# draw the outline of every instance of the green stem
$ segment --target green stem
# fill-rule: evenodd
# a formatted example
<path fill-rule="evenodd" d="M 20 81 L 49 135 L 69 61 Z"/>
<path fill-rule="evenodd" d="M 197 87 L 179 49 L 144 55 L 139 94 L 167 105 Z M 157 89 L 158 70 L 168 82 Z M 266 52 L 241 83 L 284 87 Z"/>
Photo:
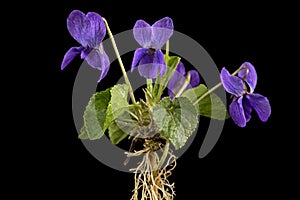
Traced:
<path fill-rule="evenodd" d="M 157 166 L 156 172 L 157 171 L 161 168 L 167 157 L 169 149 L 169 140 L 167 140 L 164 148 L 163 154 Z"/>
<path fill-rule="evenodd" d="M 194 105 L 198 104 L 199 102 L 214 91 L 222 85 L 222 82 L 219 83 L 205 93 L 201 96 L 200 97 L 200 98 L 196 100 L 193 104 Z"/>
<path fill-rule="evenodd" d="M 166 76 L 162 76 L 164 77 L 159 78 L 161 77 L 157 77 L 156 85 L 157 84 L 159 84 L 157 95 L 155 100 L 157 101 L 155 102 L 159 102 L 161 96 L 165 87 Z M 165 63 L 168 64 L 169 54 L 169 40 L 167 40 L 166 45 L 165 59 Z"/>
<path fill-rule="evenodd" d="M 115 41 L 112 33 L 105 18 L 102 18 L 106 26 L 108 34 L 111 40 L 113 48 L 117 57 L 122 73 L 124 77 L 125 82 L 129 88 L 129 92 L 131 99 L 134 105 L 135 103 L 136 105 L 136 101 L 134 95 L 133 90 L 127 75 L 126 72 L 125 68 L 122 61 Z"/>
<path fill-rule="evenodd" d="M 159 82 L 158 80 L 159 84 L 158 82 L 159 86 L 156 98 L 156 102 L 159 102 L 161 96 L 163 92 L 163 87 L 164 89 L 163 84 L 163 82 L 161 78 Z M 157 79 L 159 79 L 158 77 Z"/>
<path fill-rule="evenodd" d="M 169 55 L 169 40 L 167 40 L 166 45 L 166 53 L 165 54 L 167 58 L 166 59 L 168 59 Z M 168 61 L 169 60 L 167 60 L 167 61 Z M 167 63 L 167 62 L 166 61 L 166 63 Z"/>
<path fill-rule="evenodd" d="M 152 79 L 147 79 L 147 88 L 152 95 L 153 86 L 152 83 Z"/>
<path fill-rule="evenodd" d="M 189 72 L 188 71 L 187 77 L 184 83 L 180 89 L 175 96 L 175 97 L 179 97 L 183 92 L 189 84 L 190 82 L 190 77 L 191 77 Z"/>
<path fill-rule="evenodd" d="M 222 82 L 219 83 L 210 89 L 196 100 L 193 104 L 194 105 L 198 104 L 200 101 L 213 92 L 221 86 L 222 86 Z M 247 69 L 248 68 L 244 66 L 242 67 L 241 67 L 231 74 L 233 76 L 234 76 L 240 71 L 243 69 Z"/>

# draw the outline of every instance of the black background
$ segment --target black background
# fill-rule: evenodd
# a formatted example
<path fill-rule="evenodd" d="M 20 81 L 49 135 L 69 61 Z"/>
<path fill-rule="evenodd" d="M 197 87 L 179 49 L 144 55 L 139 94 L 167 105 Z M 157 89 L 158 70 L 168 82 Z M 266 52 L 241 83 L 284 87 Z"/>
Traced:
<path fill-rule="evenodd" d="M 245 61 L 251 62 L 256 68 L 258 75 L 258 81 L 256 92 L 268 97 L 272 107 L 272 115 L 266 123 L 262 123 L 254 112 L 252 119 L 245 128 L 239 128 L 230 119 L 226 120 L 222 135 L 213 150 L 203 159 L 198 158 L 199 149 L 204 136 L 199 133 L 188 151 L 178 159 L 178 165 L 172 176 L 176 187 L 176 199 L 200 199 L 213 198 L 220 195 L 224 198 L 243 199 L 247 197 L 252 198 L 265 198 L 282 195 L 290 195 L 293 190 L 285 190 L 284 186 L 289 185 L 290 170 L 293 166 L 288 160 L 289 154 L 295 146 L 283 147 L 291 133 L 288 129 L 289 125 L 287 120 L 288 116 L 282 118 L 282 93 L 278 94 L 278 86 L 284 72 L 277 70 L 281 67 L 287 65 L 287 60 L 283 59 L 283 55 L 287 50 L 286 44 L 292 32 L 289 25 L 291 16 L 287 6 L 276 4 L 263 5 L 258 3 L 244 2 L 239 4 L 233 3 L 208 3 L 200 2 L 196 4 L 188 1 L 183 1 L 178 3 L 162 1 L 124 1 L 120 2 L 110 1 L 88 1 L 40 2 L 37 9 L 31 12 L 30 19 L 39 31 L 32 35 L 37 46 L 42 45 L 38 64 L 35 73 L 39 73 L 36 80 L 30 84 L 35 87 L 42 85 L 43 91 L 38 89 L 33 92 L 38 94 L 43 103 L 39 105 L 34 134 L 30 138 L 34 144 L 26 147 L 29 151 L 16 162 L 22 164 L 22 169 L 17 170 L 18 174 L 17 182 L 23 186 L 30 186 L 24 192 L 38 197 L 40 193 L 44 196 L 56 198 L 64 197 L 71 198 L 81 196 L 86 199 L 90 198 L 103 199 L 110 195 L 108 199 L 129 199 L 133 185 L 133 174 L 119 172 L 104 165 L 94 158 L 85 148 L 77 137 L 72 115 L 72 90 L 77 71 L 82 62 L 78 57 L 63 71 L 59 69 L 65 53 L 70 47 L 79 45 L 69 34 L 66 25 L 66 19 L 72 10 L 77 9 L 86 13 L 90 11 L 97 12 L 108 20 L 111 30 L 115 34 L 132 28 L 136 20 L 143 19 L 151 24 L 163 17 L 168 16 L 173 19 L 175 29 L 191 37 L 204 47 L 220 70 L 224 66 L 234 70 Z M 104 87 L 114 83 L 113 77 L 117 75 L 121 76 L 120 72 L 110 71 L 105 79 L 100 84 Z"/>

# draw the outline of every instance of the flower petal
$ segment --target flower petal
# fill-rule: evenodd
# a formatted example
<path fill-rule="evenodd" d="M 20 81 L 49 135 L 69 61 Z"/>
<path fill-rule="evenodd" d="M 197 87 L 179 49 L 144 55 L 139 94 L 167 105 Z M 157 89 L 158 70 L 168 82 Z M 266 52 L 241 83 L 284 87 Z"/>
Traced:
<path fill-rule="evenodd" d="M 231 117 L 236 124 L 241 127 L 245 127 L 246 125 L 246 119 L 244 113 L 244 111 L 242 103 L 243 96 L 242 96 L 237 99 L 238 100 L 233 100 L 229 107 L 229 112 Z"/>
<path fill-rule="evenodd" d="M 257 113 L 259 117 L 263 122 L 267 121 L 271 113 L 271 107 L 268 99 L 265 97 L 259 94 L 251 93 L 253 94 L 249 94 L 246 96 L 251 105 Z"/>
<path fill-rule="evenodd" d="M 243 104 L 244 112 L 246 120 L 247 123 L 251 118 L 252 107 L 248 99 L 247 98 L 243 98 Z"/>
<path fill-rule="evenodd" d="M 162 46 L 169 40 L 173 33 L 174 28 L 172 19 L 168 17 L 166 17 L 164 18 L 159 20 L 152 25 L 152 34 L 151 43 L 151 47 L 155 49 L 161 49 Z"/>
<path fill-rule="evenodd" d="M 138 68 L 139 72 L 142 77 L 152 79 L 156 78 L 157 72 L 160 66 L 154 63 L 153 62 L 154 58 L 154 54 L 148 53 L 146 53 L 141 59 Z"/>
<path fill-rule="evenodd" d="M 82 46 L 80 47 L 72 47 L 68 50 L 64 56 L 61 66 L 61 70 L 62 70 L 78 55 L 79 55 L 84 48 Z"/>
<path fill-rule="evenodd" d="M 174 73 L 168 83 L 168 94 L 171 98 L 172 99 L 174 98 L 175 94 L 179 91 L 180 87 L 184 84 L 185 78 L 184 79 L 185 72 L 185 68 L 182 62 L 179 62 Z"/>
<path fill-rule="evenodd" d="M 241 70 L 238 74 L 239 77 L 243 79 L 245 78 L 245 82 L 249 85 L 250 89 L 250 93 L 254 93 L 253 92 L 256 86 L 257 82 L 257 74 L 255 69 L 253 65 L 249 62 L 244 62 L 241 66 L 241 67 L 245 66 L 247 69 L 246 69 Z M 248 74 L 246 74 L 247 72 L 247 70 L 248 68 Z M 245 77 L 246 75 L 246 79 Z"/>
<path fill-rule="evenodd" d="M 92 48 L 84 48 L 81 52 L 81 57 L 80 55 L 81 59 L 85 59 L 87 55 L 88 57 L 89 54 L 92 50 Z"/>
<path fill-rule="evenodd" d="M 190 84 L 189 84 L 191 87 L 195 87 L 199 85 L 200 81 L 199 73 L 195 70 L 190 70 L 189 72 L 191 77 L 190 78 Z"/>
<path fill-rule="evenodd" d="M 232 94 L 236 96 L 236 97 L 240 97 L 241 96 L 245 93 L 244 88 L 243 82 L 239 77 L 233 76 L 231 75 L 225 67 L 223 67 L 221 71 L 221 75 L 220 76 L 223 86 L 227 92 Z"/>
<path fill-rule="evenodd" d="M 141 76 L 148 79 L 152 79 L 156 78 L 156 76 L 159 66 L 153 63 L 149 63 L 147 64 L 139 65 L 138 68 L 139 72 Z"/>
<path fill-rule="evenodd" d="M 152 50 L 148 50 L 147 52 L 140 60 L 138 68 L 140 75 L 146 78 L 152 79 L 156 78 L 158 72 L 159 70 L 161 76 L 162 75 L 166 72 L 166 64 L 165 66 L 163 54 L 160 50 L 158 50 L 153 53 Z"/>
<path fill-rule="evenodd" d="M 106 33 L 106 27 L 104 22 L 101 16 L 97 13 L 93 12 L 89 12 L 86 16 L 89 21 L 90 24 L 88 32 L 90 37 L 89 44 L 88 42 L 89 47 L 95 48 L 99 48 L 100 44 L 104 38 Z"/>
<path fill-rule="evenodd" d="M 156 54 L 149 51 L 151 50 L 147 49 L 146 53 L 144 55 L 140 60 L 139 65 L 141 65 L 150 64 L 154 62 L 154 55 Z"/>
<path fill-rule="evenodd" d="M 145 48 L 149 48 L 150 47 L 151 37 L 151 27 L 148 23 L 143 20 L 138 20 L 135 24 L 133 30 L 133 34 L 135 39 L 141 46 Z"/>
<path fill-rule="evenodd" d="M 160 76 L 164 75 L 166 71 L 166 65 L 164 59 L 164 55 L 160 50 L 156 50 L 155 53 L 153 63 L 158 64 L 159 64 Z"/>
<path fill-rule="evenodd" d="M 182 62 L 180 61 L 177 66 L 176 69 L 176 71 L 180 73 L 181 75 L 185 75 L 185 68 Z"/>
<path fill-rule="evenodd" d="M 134 55 L 131 67 L 131 72 L 133 72 L 133 71 L 136 67 L 141 59 L 146 55 L 149 49 L 147 48 L 138 48 L 134 53 Z"/>
<path fill-rule="evenodd" d="M 100 77 L 98 81 L 99 82 L 106 76 L 109 69 L 110 63 L 109 59 L 107 55 L 103 49 L 102 47 L 100 52 L 98 49 L 93 49 L 90 53 L 85 59 L 90 66 L 101 71 L 101 73 Z"/>
<path fill-rule="evenodd" d="M 90 23 L 85 14 L 78 10 L 75 10 L 71 12 L 67 19 L 67 27 L 72 37 L 83 46 L 85 47 L 89 44 L 90 38 L 90 32 L 89 34 L 90 27 Z"/>

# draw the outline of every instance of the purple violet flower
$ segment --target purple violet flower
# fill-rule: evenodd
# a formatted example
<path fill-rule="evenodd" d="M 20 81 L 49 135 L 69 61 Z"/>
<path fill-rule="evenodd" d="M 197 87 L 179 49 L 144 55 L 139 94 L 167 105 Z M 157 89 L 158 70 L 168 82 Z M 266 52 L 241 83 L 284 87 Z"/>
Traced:
<path fill-rule="evenodd" d="M 188 89 L 198 86 L 200 82 L 200 78 L 198 72 L 195 70 L 191 70 L 186 73 L 185 70 L 185 68 L 182 62 L 179 62 L 178 67 L 177 65 L 176 70 L 171 78 L 168 83 L 168 93 L 172 100 L 173 98 L 174 100 L 175 95 L 179 92 L 181 88 L 184 84 L 187 78 L 187 75 L 190 74 L 190 81 L 186 88 L 182 91 L 180 92 L 182 92 Z"/>
<path fill-rule="evenodd" d="M 61 67 L 62 71 L 77 55 L 81 54 L 81 59 L 85 59 L 90 66 L 101 71 L 100 77 L 98 81 L 99 82 L 105 77 L 109 69 L 110 62 L 108 57 L 103 48 L 102 43 L 106 33 L 106 27 L 104 22 L 101 16 L 94 12 L 88 12 L 85 16 L 85 14 L 78 10 L 73 10 L 70 14 L 67 19 L 67 27 L 71 35 L 75 40 L 82 45 L 78 47 L 71 47 L 66 53 L 62 62 Z"/>
<path fill-rule="evenodd" d="M 256 71 L 253 65 L 249 62 L 245 62 L 240 66 L 246 69 L 242 69 L 236 76 L 232 76 L 225 68 L 222 69 L 220 77 L 224 87 L 226 91 L 234 96 L 232 102 L 229 107 L 229 112 L 233 120 L 237 125 L 241 127 L 245 127 L 247 122 L 251 119 L 251 113 L 253 108 L 256 111 L 261 121 L 267 121 L 271 113 L 271 109 L 269 101 L 266 97 L 256 93 L 253 93 L 256 86 L 257 80 L 257 76 Z M 247 91 L 247 86 L 248 86 L 250 91 Z"/>
<path fill-rule="evenodd" d="M 169 39 L 172 36 L 174 27 L 173 26 L 173 22 L 171 18 L 167 17 L 161 19 L 156 22 L 151 26 L 143 20 L 138 20 L 135 24 L 133 30 L 133 34 L 135 39 L 143 48 L 139 48 L 135 51 L 133 61 L 131 67 L 132 72 L 138 65 L 138 69 L 141 76 L 152 79 L 155 78 L 159 70 L 161 77 L 166 71 L 166 66 L 164 60 L 164 56 L 160 49 Z"/>

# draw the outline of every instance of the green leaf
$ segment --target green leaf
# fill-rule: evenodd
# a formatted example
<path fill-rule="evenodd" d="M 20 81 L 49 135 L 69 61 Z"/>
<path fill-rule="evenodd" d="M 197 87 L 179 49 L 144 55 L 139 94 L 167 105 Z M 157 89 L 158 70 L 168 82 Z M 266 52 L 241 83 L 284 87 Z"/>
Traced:
<path fill-rule="evenodd" d="M 155 84 L 153 89 L 153 93 L 155 96 L 158 95 L 160 100 L 160 97 L 163 91 L 167 86 L 168 81 L 170 80 L 174 73 L 181 59 L 180 57 L 176 56 L 166 56 L 165 54 L 164 58 L 167 68 L 166 67 L 166 72 L 162 77 L 158 76 L 156 79 Z"/>
<path fill-rule="evenodd" d="M 129 87 L 125 84 L 119 84 L 114 86 L 111 90 L 111 99 L 108 106 L 106 113 L 106 120 L 104 124 L 104 128 L 108 128 L 109 137 L 111 141 L 113 144 L 117 144 L 125 138 L 126 138 L 134 123 L 129 123 L 129 121 L 133 121 L 129 113 L 130 111 L 129 106 L 130 108 L 128 101 L 127 102 Z"/>
<path fill-rule="evenodd" d="M 117 118 L 119 119 L 114 120 L 111 124 L 108 129 L 110 139 L 113 144 L 117 144 L 128 136 L 131 132 L 133 130 L 137 127 L 137 124 L 133 122 L 124 121 L 122 121 L 126 119 L 122 117 Z"/>
<path fill-rule="evenodd" d="M 166 62 L 167 68 L 166 74 L 166 78 L 165 83 L 168 83 L 169 79 L 170 80 L 174 73 L 181 59 L 180 57 L 176 56 L 168 56 L 168 59 L 166 55 L 165 54 L 165 58 L 164 58 Z"/>
<path fill-rule="evenodd" d="M 118 84 L 113 87 L 112 87 L 110 92 L 111 94 L 111 99 L 107 108 L 106 113 L 106 119 L 104 123 L 104 129 L 107 129 L 113 121 L 115 119 L 119 116 L 127 109 L 129 105 L 127 101 L 128 93 L 129 90 L 127 85 L 125 84 Z"/>
<path fill-rule="evenodd" d="M 80 131 L 80 133 L 78 137 L 80 139 L 89 139 L 87 132 L 84 126 L 83 126 Z"/>
<path fill-rule="evenodd" d="M 176 150 L 184 146 L 189 137 L 190 137 L 197 127 L 198 123 L 198 116 L 195 107 L 188 98 L 184 97 L 179 97 L 172 100 L 169 98 L 165 98 L 160 101 L 153 109 L 153 119 L 161 135 L 169 139 L 175 147 Z"/>
<path fill-rule="evenodd" d="M 98 139 L 102 137 L 106 129 L 105 130 L 104 125 L 106 118 L 106 112 L 110 98 L 110 88 L 109 88 L 104 91 L 98 92 L 97 92 L 91 97 L 85 109 L 83 119 L 84 117 L 84 124 L 80 131 L 81 133 L 79 136 L 80 139 L 88 139 L 93 140 Z"/>
<path fill-rule="evenodd" d="M 113 121 L 109 127 L 108 129 L 109 133 L 109 137 L 111 141 L 113 144 L 117 144 L 128 136 L 128 134 L 124 132 L 123 131 L 123 130 L 119 128 L 119 127 L 115 121 Z"/>
<path fill-rule="evenodd" d="M 223 102 L 216 94 L 212 93 L 208 95 L 201 100 L 200 101 L 197 106 L 197 110 L 200 115 L 211 118 L 219 120 L 223 120 L 228 118 L 229 116 L 226 107 Z M 183 97 L 187 97 L 191 102 L 194 102 L 204 94 L 208 91 L 208 89 L 205 85 L 201 84 L 200 85 L 194 88 L 192 88 L 186 91 L 182 94 Z"/>

